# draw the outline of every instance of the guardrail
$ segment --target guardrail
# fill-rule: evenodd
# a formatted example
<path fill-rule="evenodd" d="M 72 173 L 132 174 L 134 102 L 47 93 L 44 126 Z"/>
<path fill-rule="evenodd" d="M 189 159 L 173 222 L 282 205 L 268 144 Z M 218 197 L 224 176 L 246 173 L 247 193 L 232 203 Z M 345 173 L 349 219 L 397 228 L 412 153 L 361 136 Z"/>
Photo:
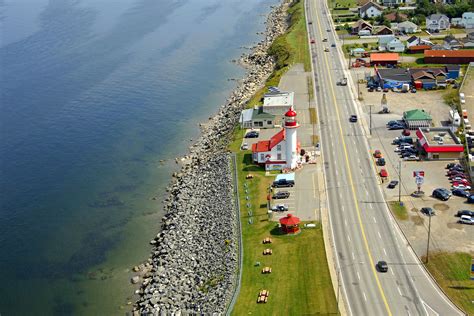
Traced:
<path fill-rule="evenodd" d="M 242 275 L 243 261 L 243 251 L 242 232 L 242 228 L 240 218 L 240 198 L 238 188 L 239 183 L 238 178 L 238 172 L 236 159 L 236 155 L 234 152 L 231 157 L 232 157 L 233 167 L 234 189 L 235 204 L 235 208 L 237 219 L 237 227 L 239 236 L 238 241 L 238 256 L 239 258 L 237 283 L 235 287 L 232 299 L 227 308 L 226 315 L 230 316 L 238 297 L 240 292 Z"/>

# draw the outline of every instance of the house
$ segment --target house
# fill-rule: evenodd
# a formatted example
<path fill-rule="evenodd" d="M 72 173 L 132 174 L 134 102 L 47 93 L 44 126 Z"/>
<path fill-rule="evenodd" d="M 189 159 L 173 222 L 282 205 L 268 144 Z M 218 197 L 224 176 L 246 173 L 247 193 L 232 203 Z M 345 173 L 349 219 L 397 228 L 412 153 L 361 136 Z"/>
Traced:
<path fill-rule="evenodd" d="M 446 64 L 466 64 L 474 61 L 474 50 L 454 50 L 456 51 L 448 50 L 428 50 L 424 52 L 424 62 L 433 64 L 437 63 Z"/>
<path fill-rule="evenodd" d="M 422 127 L 427 127 L 429 128 L 431 126 L 432 118 L 430 115 L 423 110 L 418 109 L 414 109 L 414 110 L 405 111 L 403 114 L 403 119 L 406 125 L 409 129 L 416 129 Z"/>
<path fill-rule="evenodd" d="M 383 11 L 383 7 L 378 4 L 374 2 L 370 1 L 359 8 L 359 16 L 362 18 L 372 18 L 377 17 L 381 15 Z"/>
<path fill-rule="evenodd" d="M 369 23 L 361 19 L 360 18 L 352 27 L 352 34 L 356 34 L 360 36 L 361 31 L 365 31 L 365 32 L 369 31 L 369 34 L 371 34 L 373 26 Z"/>
<path fill-rule="evenodd" d="M 462 18 L 461 25 L 467 29 L 474 28 L 474 12 L 465 12 L 462 14 Z"/>
<path fill-rule="evenodd" d="M 431 32 L 435 32 L 435 33 L 440 31 L 449 29 L 450 27 L 449 19 L 446 15 L 442 14 L 433 14 L 427 17 L 426 18 L 426 27 L 427 31 Z"/>
<path fill-rule="evenodd" d="M 453 26 L 458 27 L 463 27 L 462 20 L 462 18 L 451 18 L 450 24 L 453 28 Z"/>
<path fill-rule="evenodd" d="M 445 66 L 445 72 L 447 76 L 447 79 L 458 79 L 460 75 L 460 69 L 461 69 L 460 65 L 451 64 Z"/>
<path fill-rule="evenodd" d="M 292 169 L 296 168 L 299 158 L 299 145 L 297 139 L 297 128 L 300 126 L 296 120 L 297 115 L 292 106 L 285 114 L 285 121 L 282 129 L 268 140 L 263 140 L 256 143 L 252 144 L 252 161 L 260 165 L 264 165 L 266 170 L 280 170 L 285 168 Z"/>
<path fill-rule="evenodd" d="M 449 127 L 421 127 L 415 132 L 419 143 L 425 155 L 429 159 L 457 159 L 462 158 L 464 150 L 464 146 Z"/>
<path fill-rule="evenodd" d="M 392 22 L 402 22 L 407 20 L 408 18 L 409 17 L 405 14 L 398 12 L 391 12 L 391 13 L 384 15 L 384 18 L 389 21 Z"/>
<path fill-rule="evenodd" d="M 416 45 L 409 47 L 407 52 L 410 53 L 416 54 L 418 53 L 422 53 L 426 50 L 430 50 L 431 48 L 431 46 L 429 45 Z"/>
<path fill-rule="evenodd" d="M 366 53 L 364 48 L 354 48 L 353 50 L 352 48 L 350 52 L 351 56 L 362 56 Z"/>
<path fill-rule="evenodd" d="M 370 62 L 372 66 L 376 65 L 380 65 L 384 66 L 389 65 L 397 65 L 399 60 L 399 54 L 397 53 L 371 53 L 370 56 Z"/>
<path fill-rule="evenodd" d="M 380 26 L 378 26 L 373 28 L 372 31 L 372 35 L 380 36 L 385 35 L 393 35 L 393 31 L 388 27 L 384 25 Z"/>
<path fill-rule="evenodd" d="M 436 84 L 436 77 L 431 73 L 423 70 L 419 70 L 412 74 L 412 76 L 414 81 L 416 82 L 420 82 L 423 89 L 431 90 L 432 89 L 436 89 L 437 85 Z"/>
<path fill-rule="evenodd" d="M 248 128 L 273 128 L 275 124 L 275 115 L 263 112 L 263 107 L 255 107 L 257 108 L 243 110 L 240 117 L 240 124 L 243 129 Z"/>
<path fill-rule="evenodd" d="M 382 68 L 380 69 L 375 66 L 374 69 L 376 74 L 375 79 L 379 86 L 383 88 L 396 88 L 400 89 L 404 84 L 412 84 L 412 78 L 410 74 L 407 69 L 401 68 Z"/>
<path fill-rule="evenodd" d="M 398 6 L 404 3 L 405 0 L 382 0 L 382 5 L 386 7 L 393 7 Z"/>
<path fill-rule="evenodd" d="M 463 43 L 452 35 L 447 35 L 444 40 L 443 45 L 445 48 L 446 49 L 459 49 L 463 47 Z"/>
<path fill-rule="evenodd" d="M 418 26 L 414 23 L 410 21 L 404 21 L 406 22 L 399 23 L 397 27 L 399 31 L 408 34 L 410 34 L 418 32 L 419 30 Z"/>
<path fill-rule="evenodd" d="M 362 7 L 363 6 L 369 2 L 371 2 L 371 0 L 357 0 L 356 3 L 358 7 Z"/>
<path fill-rule="evenodd" d="M 434 44 L 428 40 L 425 40 L 419 37 L 413 35 L 409 39 L 408 37 L 407 43 L 407 47 L 409 48 L 412 46 L 424 45 L 428 45 L 432 46 Z"/>
<path fill-rule="evenodd" d="M 275 115 L 276 116 L 283 116 L 287 109 L 294 105 L 294 92 L 285 92 L 277 91 L 275 92 L 271 92 L 264 95 L 264 101 L 262 109 L 263 112 Z"/>
<path fill-rule="evenodd" d="M 379 51 L 402 52 L 405 51 L 405 45 L 397 38 L 393 36 L 382 36 L 384 37 L 379 37 L 378 48 Z"/>

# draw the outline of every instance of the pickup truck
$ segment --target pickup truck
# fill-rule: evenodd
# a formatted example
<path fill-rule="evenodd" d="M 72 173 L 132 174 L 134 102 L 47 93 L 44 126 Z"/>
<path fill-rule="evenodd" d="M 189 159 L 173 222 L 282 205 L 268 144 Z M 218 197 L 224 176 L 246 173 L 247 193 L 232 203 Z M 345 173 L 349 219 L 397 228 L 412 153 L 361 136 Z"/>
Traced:
<path fill-rule="evenodd" d="M 292 187 L 294 186 L 294 182 L 293 181 L 289 181 L 285 179 L 279 179 L 278 181 L 274 181 L 272 185 L 272 186 L 276 188 L 287 187 Z"/>

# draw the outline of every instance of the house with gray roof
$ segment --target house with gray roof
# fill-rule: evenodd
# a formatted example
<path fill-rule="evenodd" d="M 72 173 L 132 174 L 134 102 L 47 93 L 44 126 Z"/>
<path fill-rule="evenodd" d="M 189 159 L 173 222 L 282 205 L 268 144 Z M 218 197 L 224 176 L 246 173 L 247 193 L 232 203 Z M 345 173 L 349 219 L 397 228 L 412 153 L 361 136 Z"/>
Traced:
<path fill-rule="evenodd" d="M 401 52 L 405 51 L 406 48 L 404 43 L 394 36 L 383 36 L 379 37 L 378 46 L 378 50 L 381 51 L 397 52 Z"/>
<path fill-rule="evenodd" d="M 254 107 L 256 108 L 243 110 L 240 117 L 240 123 L 242 128 L 273 128 L 275 124 L 275 115 L 263 112 L 262 107 Z"/>
<path fill-rule="evenodd" d="M 433 14 L 427 17 L 426 18 L 426 27 L 427 31 L 432 32 L 438 32 L 444 30 L 446 30 L 450 28 L 450 24 L 449 19 L 446 15 L 442 14 Z"/>
<path fill-rule="evenodd" d="M 359 14 L 361 18 L 370 18 L 377 17 L 381 15 L 383 11 L 383 7 L 381 6 L 377 3 L 370 1 L 365 4 L 359 8 Z"/>
<path fill-rule="evenodd" d="M 398 23 L 397 28 L 399 31 L 407 34 L 411 34 L 414 33 L 419 32 L 419 26 L 414 23 L 410 21 L 403 21 L 405 22 Z"/>

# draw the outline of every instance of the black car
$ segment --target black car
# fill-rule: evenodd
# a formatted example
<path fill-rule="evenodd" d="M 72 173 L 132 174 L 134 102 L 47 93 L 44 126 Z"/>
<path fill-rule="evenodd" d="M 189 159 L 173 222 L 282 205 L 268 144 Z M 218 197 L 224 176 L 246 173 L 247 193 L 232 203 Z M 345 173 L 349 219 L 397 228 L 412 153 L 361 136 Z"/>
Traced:
<path fill-rule="evenodd" d="M 456 163 L 448 163 L 446 167 L 446 169 L 450 169 L 456 166 L 460 166 L 461 168 L 461 165 Z"/>
<path fill-rule="evenodd" d="M 474 195 L 470 195 L 467 199 L 466 202 L 472 204 L 470 203 L 474 203 Z"/>
<path fill-rule="evenodd" d="M 377 164 L 380 166 L 385 166 L 386 162 L 384 158 L 380 158 L 377 160 Z"/>
<path fill-rule="evenodd" d="M 272 185 L 272 186 L 276 188 L 285 187 L 292 187 L 294 186 L 294 182 L 293 181 L 289 181 L 285 179 L 279 179 L 278 181 L 274 181 Z"/>
<path fill-rule="evenodd" d="M 387 272 L 388 270 L 388 266 L 387 262 L 383 261 L 378 261 L 377 266 L 378 271 L 381 272 Z"/>
<path fill-rule="evenodd" d="M 432 208 L 428 207 L 424 207 L 421 209 L 421 213 L 425 214 L 426 215 L 431 216 L 435 215 L 435 211 Z"/>
<path fill-rule="evenodd" d="M 457 212 L 456 216 L 459 217 L 463 215 L 465 215 L 469 216 L 474 217 L 474 211 L 466 210 L 461 210 Z"/>
<path fill-rule="evenodd" d="M 357 119 L 357 115 L 351 115 L 349 119 L 350 122 L 357 122 L 358 118 Z"/>
<path fill-rule="evenodd" d="M 287 191 L 280 191 L 278 192 L 273 195 L 273 199 L 285 199 L 289 197 L 290 195 L 291 194 Z"/>
<path fill-rule="evenodd" d="M 450 197 L 448 193 L 443 189 L 437 188 L 439 189 L 435 189 L 432 194 L 433 196 L 434 197 L 439 199 L 445 201 L 449 200 Z"/>
<path fill-rule="evenodd" d="M 400 124 L 393 124 L 395 125 L 391 125 L 387 128 L 390 130 L 401 130 L 405 128 L 405 126 Z"/>
<path fill-rule="evenodd" d="M 331 47 L 336 47 L 336 44 L 333 43 L 332 45 L 331 43 Z"/>
<path fill-rule="evenodd" d="M 469 197 L 470 193 L 464 190 L 460 189 L 453 189 L 452 192 L 453 195 L 462 197 L 466 198 Z"/>
<path fill-rule="evenodd" d="M 252 131 L 248 132 L 245 136 L 245 138 L 257 138 L 259 137 L 259 133 L 256 131 Z"/>
<path fill-rule="evenodd" d="M 388 184 L 388 188 L 392 189 L 396 187 L 397 186 L 399 182 L 397 180 L 393 180 Z"/>
<path fill-rule="evenodd" d="M 288 206 L 283 204 L 279 204 L 277 205 L 276 205 L 272 207 L 272 211 L 277 212 L 284 212 L 288 211 Z"/>

